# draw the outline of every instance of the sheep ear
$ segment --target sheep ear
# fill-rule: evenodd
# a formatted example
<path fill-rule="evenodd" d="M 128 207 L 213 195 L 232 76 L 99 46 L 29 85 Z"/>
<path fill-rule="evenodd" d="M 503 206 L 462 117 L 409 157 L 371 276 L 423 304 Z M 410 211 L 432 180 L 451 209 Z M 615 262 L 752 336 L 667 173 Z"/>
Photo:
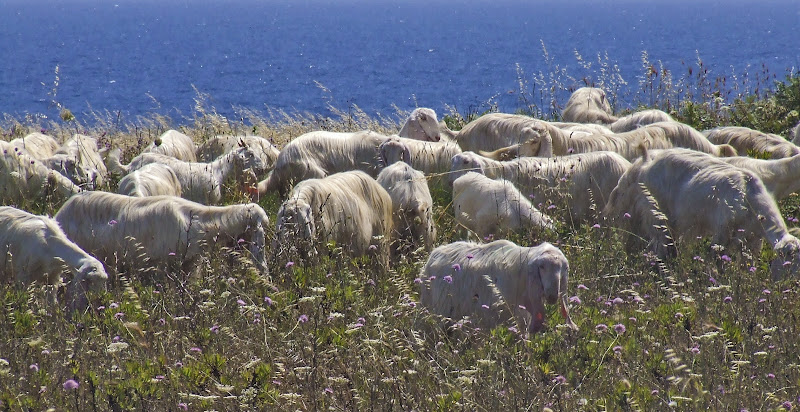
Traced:
<path fill-rule="evenodd" d="M 532 317 L 528 330 L 529 333 L 535 333 L 541 330 L 543 326 L 545 318 L 544 295 L 544 290 L 541 275 L 537 261 L 533 260 L 530 265 L 532 270 L 528 275 L 529 291 L 530 295 L 526 303 L 527 309 L 530 313 Z"/>
<path fill-rule="evenodd" d="M 402 156 L 403 156 L 402 160 L 406 162 L 407 164 L 412 165 L 410 150 L 407 145 L 404 145 L 403 149 L 403 153 Z"/>

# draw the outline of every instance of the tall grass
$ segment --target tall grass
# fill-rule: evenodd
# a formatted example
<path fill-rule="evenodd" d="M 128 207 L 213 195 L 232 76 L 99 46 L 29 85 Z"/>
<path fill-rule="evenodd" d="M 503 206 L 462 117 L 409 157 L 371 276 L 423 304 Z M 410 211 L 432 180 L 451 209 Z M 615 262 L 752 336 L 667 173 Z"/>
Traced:
<path fill-rule="evenodd" d="M 453 323 L 432 315 L 417 305 L 417 277 L 426 255 L 409 255 L 387 269 L 348 259 L 334 244 L 315 266 L 272 261 L 269 276 L 261 276 L 220 249 L 203 258 L 192 273 L 168 272 L 142 277 L 140 273 L 115 273 L 108 292 L 92 297 L 92 306 L 81 313 L 66 313 L 61 306 L 48 304 L 46 286 L 0 285 L 0 409 L 7 410 L 403 410 L 740 410 L 790 409 L 800 404 L 800 316 L 798 280 L 768 281 L 769 250 L 762 256 L 737 256 L 723 260 L 708 242 L 700 242 L 665 263 L 646 251 L 627 253 L 622 233 L 599 222 L 575 227 L 562 222 L 551 232 L 536 235 L 562 248 L 570 263 L 570 304 L 579 332 L 564 327 L 555 308 L 549 308 L 546 332 L 524 339 L 511 324 L 480 331 L 465 321 Z M 549 72 L 528 77 L 519 69 L 521 111 L 550 119 L 558 116 L 564 93 L 585 83 L 606 88 L 616 105 L 633 95 L 636 107 L 657 107 L 700 128 L 738 123 L 781 133 L 796 122 L 800 81 L 795 72 L 776 86 L 767 72 L 718 77 L 699 59 L 678 76 L 642 55 L 643 74 L 636 80 L 623 81 L 615 64 L 600 54 L 590 63 L 575 53 L 587 74 L 572 76 L 551 60 Z M 0 128 L 5 140 L 41 129 L 63 141 L 77 131 L 100 137 L 105 144 L 123 146 L 130 157 L 168 128 L 176 128 L 202 141 L 216 134 L 259 134 L 281 145 L 302 133 L 313 130 L 396 132 L 405 112 L 390 118 L 372 118 L 356 107 L 333 111 L 334 117 L 276 111 L 266 115 L 239 107 L 235 119 L 220 115 L 200 91 L 194 113 L 176 120 L 159 114 L 124 120 L 119 113 L 96 112 L 90 117 L 6 117 Z M 459 239 L 447 190 L 433 190 L 439 244 Z M 455 127 L 480 114 L 451 111 L 446 118 Z M 796 195 L 780 205 L 790 220 L 798 217 Z M 281 199 L 270 195 L 260 201 L 273 219 Z M 519 232 L 511 238 L 523 246 L 532 244 L 530 233 Z M 244 194 L 230 187 L 227 202 L 244 201 Z M 50 203 L 40 208 L 51 215 L 60 206 Z"/>

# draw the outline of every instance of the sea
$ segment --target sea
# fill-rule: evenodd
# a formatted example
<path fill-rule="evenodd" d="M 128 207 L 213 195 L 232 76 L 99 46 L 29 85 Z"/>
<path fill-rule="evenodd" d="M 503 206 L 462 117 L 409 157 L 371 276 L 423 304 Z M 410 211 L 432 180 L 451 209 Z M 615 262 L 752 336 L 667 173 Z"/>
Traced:
<path fill-rule="evenodd" d="M 800 68 L 800 0 L 783 0 L 323 0 L 0 0 L 0 113 L 13 118 L 57 116 L 61 108 L 69 108 L 77 117 L 100 113 L 129 119 L 156 114 L 191 118 L 199 108 L 237 119 L 245 111 L 271 116 L 289 113 L 328 116 L 337 111 L 362 110 L 371 115 L 387 116 L 416 107 L 432 107 L 440 114 L 452 109 L 462 113 L 489 110 L 516 111 L 549 90 L 565 101 L 569 90 L 585 85 L 608 85 L 613 78 L 627 90 L 617 107 L 638 104 L 647 67 L 666 68 L 676 77 L 705 70 L 710 77 L 723 76 L 743 83 L 760 75 L 779 81 Z"/>

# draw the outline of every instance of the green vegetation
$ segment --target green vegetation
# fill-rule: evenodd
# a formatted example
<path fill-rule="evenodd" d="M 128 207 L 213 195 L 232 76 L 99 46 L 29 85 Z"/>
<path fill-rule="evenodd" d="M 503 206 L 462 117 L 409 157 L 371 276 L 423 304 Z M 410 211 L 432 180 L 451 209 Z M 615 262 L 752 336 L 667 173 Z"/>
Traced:
<path fill-rule="evenodd" d="M 68 313 L 47 301 L 47 287 L 0 285 L 0 410 L 362 410 L 739 410 L 788 410 L 800 404 L 800 286 L 797 279 L 771 283 L 765 256 L 737 256 L 722 260 L 706 241 L 663 263 L 648 253 L 626 254 L 622 235 L 604 225 L 560 226 L 540 238 L 519 232 L 511 239 L 524 246 L 549 241 L 560 247 L 570 261 L 570 301 L 579 332 L 564 327 L 555 307 L 550 307 L 545 332 L 525 340 L 508 325 L 478 331 L 465 322 L 449 324 L 419 308 L 415 280 L 426 257 L 424 253 L 408 256 L 388 269 L 346 260 L 335 247 L 315 266 L 272 262 L 268 278 L 231 259 L 224 249 L 207 256 L 191 274 L 174 272 L 143 280 L 137 273 L 113 273 L 108 292 L 92 298 L 92 307 L 81 313 Z M 359 110 L 335 111 L 333 118 L 309 114 L 270 113 L 267 117 L 240 108 L 237 120 L 222 117 L 199 92 L 194 115 L 177 121 L 157 114 L 128 121 L 115 113 L 98 113 L 86 120 L 59 106 L 55 121 L 43 117 L 5 118 L 0 127 L 4 140 L 43 129 L 61 141 L 80 131 L 99 137 L 104 144 L 124 147 L 128 158 L 170 127 L 203 141 L 217 134 L 259 134 L 281 145 L 301 133 L 317 129 L 396 131 L 403 112 L 392 118 L 373 118 Z M 643 56 L 646 70 L 632 96 L 643 107 L 660 108 L 700 129 L 721 125 L 742 125 L 783 134 L 798 121 L 800 78 L 796 72 L 774 85 L 769 74 L 760 74 L 756 89 L 733 80 L 711 80 L 701 61 L 678 80 Z M 520 111 L 549 118 L 559 110 L 543 89 L 562 90 L 568 77 L 558 69 L 520 83 Z M 597 76 L 580 79 L 613 92 L 615 103 L 623 100 L 625 85 L 606 57 L 598 56 Z M 434 190 L 440 244 L 460 239 L 445 190 Z M 796 226 L 799 200 L 795 195 L 780 205 L 791 226 Z M 445 118 L 454 129 L 478 114 L 452 111 Z M 260 201 L 273 220 L 280 201 L 272 196 Z M 59 204 L 28 205 L 37 212 L 54 214 Z M 227 202 L 245 201 L 243 193 L 229 187 Z"/>

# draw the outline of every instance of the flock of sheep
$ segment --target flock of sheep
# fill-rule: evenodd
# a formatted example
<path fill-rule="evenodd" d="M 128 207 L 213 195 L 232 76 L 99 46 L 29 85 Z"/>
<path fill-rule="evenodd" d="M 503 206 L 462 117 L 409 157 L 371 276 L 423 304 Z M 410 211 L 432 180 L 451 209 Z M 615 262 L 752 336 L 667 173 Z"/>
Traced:
<path fill-rule="evenodd" d="M 171 129 L 126 165 L 121 162 L 119 149 L 100 151 L 94 138 L 77 134 L 63 145 L 41 132 L 0 144 L 0 199 L 4 205 L 46 199 L 62 205 L 54 217 L 37 216 L 10 206 L 0 207 L 0 275 L 4 281 L 58 283 L 65 277 L 68 305 L 75 310 L 87 305 L 85 290 L 104 290 L 109 270 L 133 273 L 147 268 L 188 270 L 213 247 L 228 246 L 249 257 L 255 269 L 267 275 L 267 256 L 285 260 L 316 259 L 332 242 L 353 258 L 371 254 L 373 261 L 384 266 L 414 251 L 430 254 L 419 278 L 420 302 L 431 312 L 457 320 L 468 315 L 475 324 L 488 327 L 511 320 L 528 332 L 539 332 L 545 322 L 545 302 L 558 305 L 568 327 L 574 328 L 566 302 L 569 266 L 563 253 L 548 242 L 529 248 L 504 240 L 487 241 L 518 230 L 551 230 L 557 220 L 573 225 L 597 222 L 624 228 L 631 234 L 630 247 L 640 238 L 662 259 L 668 259 L 681 245 L 705 236 L 725 250 L 759 252 L 765 239 L 777 254 L 770 267 L 773 280 L 800 272 L 800 241 L 790 233 L 775 202 L 800 189 L 800 149 L 789 139 L 741 127 L 724 127 L 700 132 L 656 109 L 615 118 L 602 90 L 588 87 L 575 90 L 564 109 L 561 122 L 549 122 L 521 115 L 490 113 L 471 122 L 457 132 L 448 129 L 430 108 L 414 109 L 397 135 L 388 136 L 370 131 L 347 133 L 316 131 L 296 137 L 280 150 L 262 137 L 219 136 L 196 147 L 192 138 Z M 436 233 L 431 186 L 452 190 L 455 221 L 488 243 L 461 241 L 435 247 Z M 275 237 L 271 240 L 267 213 L 256 203 L 221 206 L 223 184 L 231 179 L 255 198 L 278 192 L 282 203 L 277 213 Z M 122 176 L 116 193 L 96 191 L 113 173 Z M 763 153 L 770 161 L 746 157 L 747 152 Z"/>

